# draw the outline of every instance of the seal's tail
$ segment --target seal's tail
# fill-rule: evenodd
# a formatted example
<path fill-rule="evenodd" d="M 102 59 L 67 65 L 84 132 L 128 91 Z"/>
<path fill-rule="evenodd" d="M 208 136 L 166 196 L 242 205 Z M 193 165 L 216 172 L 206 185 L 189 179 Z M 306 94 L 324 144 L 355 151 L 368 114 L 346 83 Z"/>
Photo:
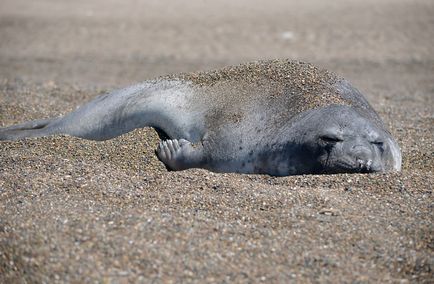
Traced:
<path fill-rule="evenodd" d="M 0 128 L 0 140 L 17 140 L 25 138 L 38 137 L 46 136 L 56 134 L 58 133 L 57 129 L 57 125 L 56 125 L 60 118 L 50 118 L 48 119 L 43 119 L 31 121 L 11 126 L 10 127 Z"/>

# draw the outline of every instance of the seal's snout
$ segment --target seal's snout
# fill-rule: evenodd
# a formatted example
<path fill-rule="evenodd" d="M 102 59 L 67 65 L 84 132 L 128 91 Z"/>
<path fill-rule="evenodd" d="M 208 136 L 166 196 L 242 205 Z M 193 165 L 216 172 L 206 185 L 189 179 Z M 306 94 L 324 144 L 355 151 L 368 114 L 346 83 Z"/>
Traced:
<path fill-rule="evenodd" d="M 370 143 L 361 143 L 358 140 L 356 145 L 351 146 L 348 152 L 348 154 L 352 156 L 354 160 L 353 159 L 355 166 L 355 170 L 359 172 L 373 172 L 375 171 L 375 167 L 373 166 L 375 157 L 375 152 L 369 144 Z"/>
<path fill-rule="evenodd" d="M 360 144 L 351 147 L 351 151 L 356 158 L 356 160 L 362 160 L 366 161 L 370 159 L 372 159 L 372 150 L 370 146 L 368 145 L 360 145 Z"/>
<path fill-rule="evenodd" d="M 372 164 L 373 163 L 372 160 L 367 160 L 357 159 L 356 164 L 358 166 L 358 170 L 361 172 L 369 172 L 373 171 Z"/>
<path fill-rule="evenodd" d="M 358 144 L 351 147 L 351 151 L 353 152 L 355 156 L 360 158 L 363 159 L 372 155 L 372 152 L 369 146 L 367 145 L 362 145 Z"/>

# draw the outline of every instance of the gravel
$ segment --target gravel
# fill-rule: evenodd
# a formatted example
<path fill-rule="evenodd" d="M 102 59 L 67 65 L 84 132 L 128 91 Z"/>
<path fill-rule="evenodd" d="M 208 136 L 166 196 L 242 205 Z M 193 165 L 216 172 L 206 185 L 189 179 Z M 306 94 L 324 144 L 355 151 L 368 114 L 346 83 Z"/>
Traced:
<path fill-rule="evenodd" d="M 320 175 L 296 176 L 279 178 L 261 175 L 218 174 L 196 169 L 169 173 L 153 154 L 159 140 L 156 132 L 148 127 L 105 142 L 93 142 L 65 136 L 59 136 L 0 143 L 0 283 L 166 282 L 267 282 L 398 282 L 432 283 L 434 267 L 433 157 L 434 33 L 432 17 L 434 6 L 431 1 L 338 1 L 328 4 L 318 0 L 296 6 L 283 0 L 262 8 L 259 1 L 239 4 L 193 1 L 187 6 L 150 1 L 146 11 L 151 17 L 139 17 L 144 4 L 128 1 L 121 7 L 113 0 L 100 9 L 97 1 L 56 4 L 45 0 L 35 7 L 22 0 L 5 0 L 0 14 L 0 74 L 0 127 L 27 120 L 60 115 L 113 87 L 166 74 L 206 69 L 268 57 L 311 61 L 348 79 L 365 94 L 400 144 L 403 154 L 403 170 L 399 173 Z M 289 30 L 294 35 L 283 41 L 280 35 Z"/>

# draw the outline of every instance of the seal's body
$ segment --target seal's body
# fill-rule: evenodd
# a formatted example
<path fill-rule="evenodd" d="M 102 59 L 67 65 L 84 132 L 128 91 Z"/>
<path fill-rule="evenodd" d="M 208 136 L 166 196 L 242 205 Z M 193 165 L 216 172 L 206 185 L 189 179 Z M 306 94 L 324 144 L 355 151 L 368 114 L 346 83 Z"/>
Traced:
<path fill-rule="evenodd" d="M 141 127 L 152 126 L 169 138 L 158 146 L 157 155 L 169 169 L 178 170 L 197 167 L 219 172 L 261 173 L 275 175 L 353 172 L 369 172 L 401 170 L 401 155 L 398 145 L 385 128 L 380 118 L 361 94 L 346 81 L 329 72 L 317 68 L 310 64 L 285 60 L 255 62 L 214 71 L 163 77 L 100 96 L 64 117 L 34 121 L 0 129 L 0 140 L 15 140 L 27 137 L 36 137 L 57 134 L 66 134 L 92 140 L 106 140 Z"/>

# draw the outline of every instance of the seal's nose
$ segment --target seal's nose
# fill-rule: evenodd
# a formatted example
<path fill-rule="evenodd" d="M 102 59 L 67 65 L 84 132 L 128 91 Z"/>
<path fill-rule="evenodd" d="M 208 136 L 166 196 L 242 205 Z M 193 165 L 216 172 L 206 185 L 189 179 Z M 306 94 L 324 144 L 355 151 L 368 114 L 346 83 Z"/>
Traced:
<path fill-rule="evenodd" d="M 351 150 L 356 162 L 356 165 L 359 171 L 363 172 L 366 171 L 370 171 L 373 161 L 372 156 L 372 152 L 369 146 L 365 145 L 357 144 L 359 145 L 354 145 Z"/>
<path fill-rule="evenodd" d="M 369 171 L 371 170 L 372 160 L 367 160 L 357 159 L 357 165 L 359 170 L 363 172 L 364 171 Z"/>

